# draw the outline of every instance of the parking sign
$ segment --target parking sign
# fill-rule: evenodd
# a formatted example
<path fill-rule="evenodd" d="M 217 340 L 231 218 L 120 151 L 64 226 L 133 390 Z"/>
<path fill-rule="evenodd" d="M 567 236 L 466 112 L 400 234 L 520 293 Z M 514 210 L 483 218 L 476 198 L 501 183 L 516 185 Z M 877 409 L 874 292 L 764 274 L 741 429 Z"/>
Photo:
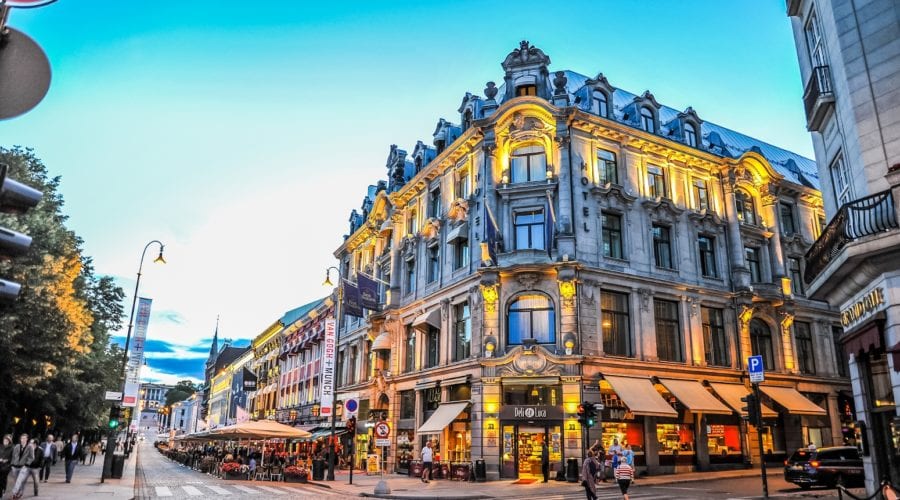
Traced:
<path fill-rule="evenodd" d="M 750 377 L 750 383 L 759 383 L 764 381 L 764 369 L 763 360 L 761 355 L 754 355 L 749 357 L 748 358 L 748 370 Z"/>

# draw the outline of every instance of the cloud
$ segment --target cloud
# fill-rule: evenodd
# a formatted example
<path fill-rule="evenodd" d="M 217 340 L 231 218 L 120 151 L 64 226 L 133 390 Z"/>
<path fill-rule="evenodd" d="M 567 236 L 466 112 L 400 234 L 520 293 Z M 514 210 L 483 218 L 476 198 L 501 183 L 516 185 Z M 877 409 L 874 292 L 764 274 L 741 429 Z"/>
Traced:
<path fill-rule="evenodd" d="M 204 377 L 205 362 L 208 357 L 209 350 L 212 339 L 211 337 L 192 345 L 188 345 L 157 339 L 147 339 L 145 343 L 144 358 L 146 363 L 141 370 L 141 380 L 149 382 L 172 383 L 185 379 L 190 379 L 200 383 Z M 249 345 L 250 339 L 240 339 L 231 343 L 238 347 Z M 123 347 L 125 337 L 114 337 L 113 341 Z M 224 339 L 220 339 L 220 348 Z"/>

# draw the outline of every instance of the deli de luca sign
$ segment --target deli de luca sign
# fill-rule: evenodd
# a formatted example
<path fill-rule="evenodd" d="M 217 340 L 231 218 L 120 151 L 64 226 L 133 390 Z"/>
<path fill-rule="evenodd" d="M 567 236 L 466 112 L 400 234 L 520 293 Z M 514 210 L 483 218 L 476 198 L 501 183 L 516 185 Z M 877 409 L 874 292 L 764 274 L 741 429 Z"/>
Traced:
<path fill-rule="evenodd" d="M 500 411 L 500 418 L 506 420 L 521 420 L 525 421 L 536 420 L 561 420 L 563 416 L 562 408 L 557 406 L 535 405 L 504 405 Z"/>

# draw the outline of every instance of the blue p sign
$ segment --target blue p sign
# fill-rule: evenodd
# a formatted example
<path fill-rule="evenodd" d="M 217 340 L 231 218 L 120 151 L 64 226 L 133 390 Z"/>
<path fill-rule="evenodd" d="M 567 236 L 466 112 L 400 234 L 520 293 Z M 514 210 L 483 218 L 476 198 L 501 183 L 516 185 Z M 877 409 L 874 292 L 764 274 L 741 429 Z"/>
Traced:
<path fill-rule="evenodd" d="M 763 360 L 761 355 L 754 355 L 749 357 L 748 358 L 748 371 L 750 376 L 750 380 L 752 383 L 756 383 L 764 381 L 764 367 Z"/>

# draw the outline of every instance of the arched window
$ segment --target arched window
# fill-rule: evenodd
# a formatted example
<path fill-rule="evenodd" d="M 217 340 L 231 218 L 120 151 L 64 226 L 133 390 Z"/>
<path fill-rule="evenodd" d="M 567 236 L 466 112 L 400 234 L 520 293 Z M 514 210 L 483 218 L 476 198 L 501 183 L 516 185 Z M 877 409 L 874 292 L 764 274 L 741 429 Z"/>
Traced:
<path fill-rule="evenodd" d="M 532 145 L 518 148 L 513 151 L 510 160 L 511 183 L 537 181 L 546 179 L 546 156 L 544 148 L 538 145 Z"/>
<path fill-rule="evenodd" d="M 608 117 L 608 100 L 607 95 L 603 92 L 596 89 L 593 93 L 593 102 L 592 111 L 602 117 Z"/>
<path fill-rule="evenodd" d="M 756 220 L 757 220 L 754 203 L 752 196 L 744 190 L 735 190 L 735 199 L 738 221 L 749 224 L 756 224 Z"/>
<path fill-rule="evenodd" d="M 507 319 L 507 343 L 511 345 L 522 344 L 531 339 L 540 344 L 552 344 L 556 342 L 555 308 L 552 302 L 547 296 L 537 293 L 530 293 L 517 296 L 509 305 Z"/>
<path fill-rule="evenodd" d="M 463 125 L 463 131 L 465 131 L 469 128 L 470 128 L 472 124 L 473 118 L 472 109 L 467 109 L 464 114 Z"/>
<path fill-rule="evenodd" d="M 767 324 L 759 319 L 751 319 L 750 326 L 751 347 L 753 355 L 762 355 L 764 366 L 766 370 L 775 370 L 773 347 L 773 342 L 771 330 Z"/>
<path fill-rule="evenodd" d="M 685 122 L 683 129 L 684 136 L 684 140 L 686 144 L 692 147 L 697 147 L 698 139 L 695 126 L 689 122 Z"/>
<path fill-rule="evenodd" d="M 640 113 L 641 121 L 641 128 L 646 131 L 652 133 L 656 133 L 656 128 L 655 123 L 654 116 L 651 110 L 647 107 L 641 107 Z"/>

